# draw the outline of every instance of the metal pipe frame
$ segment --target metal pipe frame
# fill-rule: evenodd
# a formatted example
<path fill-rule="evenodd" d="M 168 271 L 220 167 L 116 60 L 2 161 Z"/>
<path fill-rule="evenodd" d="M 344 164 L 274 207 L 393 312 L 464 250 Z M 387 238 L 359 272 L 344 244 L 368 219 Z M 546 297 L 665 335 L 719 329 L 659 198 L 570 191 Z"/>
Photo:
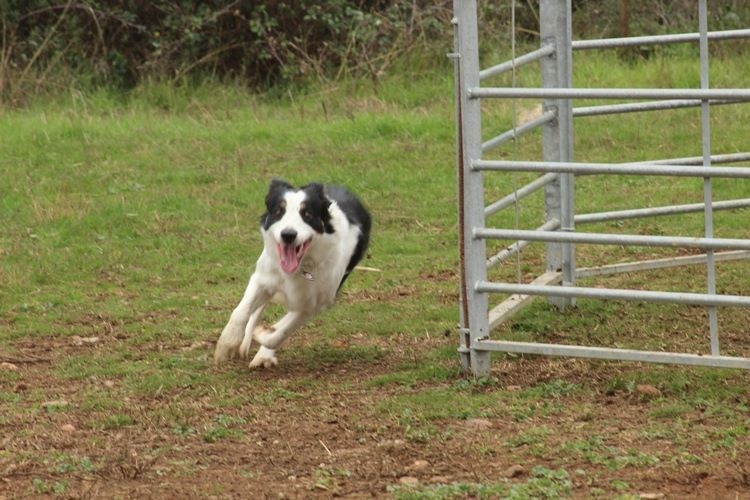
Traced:
<path fill-rule="evenodd" d="M 704 90 L 709 89 L 709 83 L 708 23 L 707 0 L 699 0 L 698 4 L 699 32 L 700 88 Z M 701 124 L 703 168 L 711 166 L 711 139 L 710 116 L 710 105 L 708 100 L 704 99 L 701 104 Z M 713 197 L 712 178 L 707 176 L 703 180 L 704 222 L 704 233 L 706 238 L 713 238 L 714 234 L 713 203 Z M 711 355 L 720 355 L 718 329 L 718 313 L 715 306 L 710 306 L 706 309 L 708 313 Z M 707 294 L 716 294 L 716 274 L 714 253 L 713 249 L 707 249 L 706 256 Z"/>
<path fill-rule="evenodd" d="M 658 165 L 703 165 L 703 156 L 695 156 L 693 157 L 687 157 L 644 161 L 636 162 L 628 162 L 625 164 L 636 165 L 647 165 L 651 164 Z M 712 164 L 725 163 L 733 163 L 750 160 L 750 152 L 745 152 L 741 153 L 733 153 L 727 154 L 711 155 L 710 159 Z"/>
<path fill-rule="evenodd" d="M 548 45 L 516 58 L 488 68 L 479 72 L 479 79 L 481 80 L 502 74 L 525 65 L 539 60 L 551 55 L 555 52 L 555 46 Z"/>
<path fill-rule="evenodd" d="M 721 368 L 750 369 L 750 359 L 735 357 L 637 350 L 617 348 L 609 348 L 518 342 L 483 339 L 472 344 L 471 349 L 475 350 L 494 351 L 523 354 L 528 354 L 609 360 L 702 366 Z"/>
<path fill-rule="evenodd" d="M 688 204 L 667 206 L 604 212 L 575 215 L 575 222 L 584 224 L 609 221 L 614 220 L 623 220 L 646 217 L 672 215 L 701 212 L 705 209 L 704 203 L 696 203 L 692 204 Z M 750 197 L 745 199 L 729 200 L 721 201 L 713 203 L 713 210 L 726 210 L 750 208 Z"/>
<path fill-rule="evenodd" d="M 573 107 L 573 113 L 574 117 L 581 117 L 651 111 L 669 109 L 675 109 L 695 107 L 701 106 L 703 101 L 695 99 L 674 99 L 669 100 L 641 103 L 628 103 L 609 105 L 603 105 L 583 107 Z M 749 102 L 745 100 L 712 100 L 708 103 L 713 106 L 714 105 L 735 104 L 739 102 Z"/>
<path fill-rule="evenodd" d="M 532 131 L 540 126 L 550 122 L 556 118 L 556 113 L 553 111 L 547 111 L 538 117 L 513 129 L 507 131 L 487 141 L 482 144 L 482 152 L 487 152 L 503 144 L 508 141 L 524 135 Z"/>
<path fill-rule="evenodd" d="M 470 237 L 471 228 L 484 226 L 484 202 L 483 175 L 471 168 L 472 160 L 481 157 L 482 134 L 480 101 L 469 98 L 468 89 L 479 84 L 479 74 L 477 8 L 476 0 L 453 0 L 454 21 L 454 30 L 456 91 L 457 172 L 459 207 L 459 222 L 461 295 L 460 334 L 463 349 L 459 349 L 462 369 L 478 375 L 490 374 L 490 353 L 470 349 L 470 345 L 477 339 L 489 336 L 487 295 L 476 293 L 472 285 L 486 277 L 486 242 Z"/>
<path fill-rule="evenodd" d="M 690 265 L 698 265 L 705 264 L 707 260 L 706 254 L 700 254 L 665 258 L 613 264 L 592 267 L 578 268 L 576 272 L 578 278 L 586 278 L 596 276 L 603 276 L 631 272 L 645 271 Z M 732 251 L 718 252 L 714 254 L 716 262 L 724 262 L 742 260 L 750 258 L 750 251 L 738 250 L 740 251 Z"/>
<path fill-rule="evenodd" d="M 662 303 L 670 303 L 700 306 L 750 307 L 750 297 L 746 296 L 692 293 L 684 292 L 671 292 L 640 290 L 560 286 L 534 285 L 480 281 L 475 284 L 475 291 L 482 293 L 519 294 L 545 296 L 555 296 L 573 298 L 582 298 L 635 301 Z"/>
<path fill-rule="evenodd" d="M 495 267 L 520 251 L 532 242 L 529 240 L 519 240 L 517 241 L 488 259 L 486 264 L 488 269 Z M 556 229 L 560 227 L 560 222 L 555 219 L 550 219 L 537 229 L 537 231 L 548 231 Z"/>
<path fill-rule="evenodd" d="M 621 219 L 628 219 L 653 216 L 681 214 L 703 211 L 703 203 L 668 206 L 585 214 L 576 215 L 574 219 L 576 223 L 590 223 Z M 489 217 L 500 211 L 529 196 L 557 178 L 557 173 L 546 173 L 516 191 L 485 207 L 485 217 Z M 741 209 L 750 207 L 750 197 L 745 199 L 727 200 L 713 203 L 714 210 L 722 210 Z M 644 162 L 641 164 L 670 164 L 654 161 L 650 162 Z M 686 163 L 692 158 L 683 158 L 681 163 Z M 716 156 L 712 156 L 714 163 L 722 162 L 715 160 Z M 698 162 L 703 160 L 697 157 Z M 727 157 L 727 162 L 731 161 Z M 750 158 L 750 154 L 746 155 Z M 636 165 L 640 163 L 632 163 Z"/>
<path fill-rule="evenodd" d="M 489 352 L 495 351 L 750 369 L 750 358 L 720 356 L 716 315 L 717 307 L 750 307 L 750 296 L 716 294 L 715 262 L 750 258 L 750 239 L 713 238 L 713 211 L 750 208 L 750 198 L 713 202 L 712 181 L 713 177 L 750 179 L 750 167 L 715 167 L 711 163 L 731 163 L 750 159 L 750 153 L 711 155 L 709 106 L 750 101 L 750 89 L 710 89 L 708 82 L 708 40 L 750 38 L 750 29 L 707 32 L 707 0 L 698 0 L 699 33 L 571 41 L 571 0 L 540 0 L 540 37 L 543 45 L 537 50 L 481 71 L 478 66 L 478 34 L 476 24 L 476 0 L 454 0 L 456 35 L 455 50 L 456 72 L 462 278 L 461 347 L 462 368 L 480 376 L 489 374 Z M 707 306 L 709 317 L 711 355 L 703 355 L 614 348 L 558 345 L 488 340 L 490 328 L 535 296 L 544 296 L 560 306 L 573 303 L 576 298 L 627 300 Z M 572 158 L 572 117 L 695 107 L 701 106 L 702 156 L 615 164 L 574 162 Z M 571 51 L 686 42 L 699 42 L 701 78 L 700 88 L 656 89 L 634 88 L 572 88 Z M 699 203 L 575 215 L 573 204 L 573 180 L 575 174 L 648 175 L 704 178 L 703 203 Z M 577 278 L 693 264 L 706 264 L 708 287 L 705 293 L 697 293 L 594 288 L 574 286 Z M 575 224 L 689 213 L 704 211 L 705 229 L 703 238 L 575 232 Z M 585 268 L 575 267 L 575 244 L 603 244 L 704 249 L 707 253 Z M 544 115 L 482 143 L 479 101 L 486 98 L 543 99 Z M 507 259 L 535 240 L 547 243 L 547 272 L 529 284 L 494 283 L 486 279 L 487 269 Z M 535 231 L 485 228 L 484 219 L 540 189 L 545 188 L 545 213 L 548 221 Z M 544 161 L 483 161 L 481 154 L 539 127 L 543 127 Z M 483 171 L 538 172 L 544 174 L 523 188 L 485 207 L 483 205 Z M 480 87 L 480 81 L 518 68 L 539 60 L 543 88 Z M 572 99 L 654 100 L 572 108 Z M 486 260 L 486 239 L 516 240 L 497 254 Z M 493 323 L 488 323 L 487 295 L 493 293 L 512 294 L 510 298 L 489 312 Z"/>
<path fill-rule="evenodd" d="M 540 0 L 539 9 L 540 38 L 542 46 L 555 46 L 554 57 L 548 57 L 540 61 L 541 84 L 543 88 L 569 88 L 573 87 L 572 76 L 572 18 L 569 14 L 572 10 L 572 0 Z M 572 162 L 574 153 L 572 101 L 551 96 L 543 100 L 543 111 L 555 110 L 557 119 L 546 124 L 542 131 L 542 152 L 544 161 L 553 162 Z M 544 187 L 544 207 L 545 219 L 549 222 L 557 220 L 562 231 L 574 231 L 574 204 L 575 192 L 573 175 L 565 173 Z M 575 281 L 575 249 L 574 245 L 549 242 L 546 246 L 546 272 L 560 271 L 563 284 L 572 285 Z M 547 300 L 559 309 L 575 305 L 574 299 L 552 297 Z"/>
<path fill-rule="evenodd" d="M 590 244 L 656 247 L 678 248 L 698 248 L 706 250 L 750 250 L 750 239 L 715 238 L 705 237 L 700 238 L 692 237 L 616 234 L 551 231 L 481 228 L 475 228 L 472 233 L 475 239 L 494 239 Z"/>
<path fill-rule="evenodd" d="M 695 42 L 699 41 L 701 33 L 696 33 L 675 34 L 601 39 L 581 40 L 572 41 L 572 46 L 573 50 L 585 50 L 609 48 L 650 45 Z M 739 30 L 730 30 L 707 32 L 708 39 L 712 41 L 736 39 L 746 38 L 750 38 L 750 29 L 741 29 Z"/>
<path fill-rule="evenodd" d="M 694 177 L 750 178 L 750 167 L 707 167 L 684 165 L 663 165 L 594 163 L 570 162 L 513 161 L 489 160 L 474 160 L 472 164 L 473 169 L 481 171 L 502 171 L 511 172 L 516 171 L 554 173 L 630 175 L 641 175 Z"/>
<path fill-rule="evenodd" d="M 476 99 L 489 98 L 504 98 L 537 99 L 551 98 L 560 99 L 688 99 L 744 100 L 750 99 L 750 89 L 707 89 L 667 88 L 656 89 L 632 88 L 607 89 L 601 88 L 529 88 L 483 87 L 473 87 L 468 90 L 470 98 Z"/>
<path fill-rule="evenodd" d="M 485 217 L 488 217 L 502 210 L 531 195 L 532 194 L 558 178 L 558 174 L 553 173 L 549 173 L 541 176 L 510 194 L 485 207 Z"/>

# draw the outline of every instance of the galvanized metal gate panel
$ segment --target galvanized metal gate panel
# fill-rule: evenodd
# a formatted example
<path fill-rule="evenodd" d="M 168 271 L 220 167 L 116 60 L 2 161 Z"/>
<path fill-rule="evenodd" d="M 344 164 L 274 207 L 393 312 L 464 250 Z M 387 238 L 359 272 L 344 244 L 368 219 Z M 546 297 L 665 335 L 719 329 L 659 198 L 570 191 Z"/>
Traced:
<path fill-rule="evenodd" d="M 450 55 L 455 62 L 460 259 L 461 263 L 460 354 L 463 369 L 482 376 L 490 372 L 490 351 L 494 351 L 750 369 L 750 358 L 721 355 L 716 307 L 750 307 L 750 296 L 716 294 L 715 262 L 750 258 L 750 239 L 714 238 L 713 211 L 750 208 L 750 198 L 713 202 L 713 177 L 733 178 L 750 184 L 750 167 L 716 167 L 711 164 L 750 160 L 750 153 L 712 155 L 710 141 L 710 106 L 750 101 L 750 89 L 711 89 L 708 80 L 708 41 L 750 38 L 750 29 L 708 32 L 706 0 L 698 2 L 699 32 L 683 34 L 573 41 L 571 0 L 540 0 L 540 49 L 486 69 L 480 69 L 478 52 L 479 40 L 476 0 L 454 0 L 455 51 Z M 708 309 L 710 353 L 701 354 L 490 340 L 490 330 L 519 310 L 535 296 L 544 296 L 561 308 L 575 303 L 576 298 L 646 301 L 704 306 Z M 701 107 L 702 156 L 616 164 L 574 162 L 573 157 L 573 117 L 678 109 L 689 107 Z M 697 89 L 630 89 L 572 88 L 572 51 L 697 41 L 700 46 L 701 86 Z M 703 203 L 696 203 L 575 215 L 575 179 L 577 175 L 640 175 L 703 178 Z M 706 293 L 693 293 L 581 287 L 576 285 L 576 278 L 695 264 L 706 265 L 708 282 Z M 705 234 L 699 238 L 577 232 L 576 224 L 703 211 Z M 576 243 L 691 248 L 703 249 L 706 253 L 584 268 L 576 268 Z M 481 101 L 488 99 L 543 99 L 541 115 L 491 139 L 482 142 Z M 496 283 L 487 279 L 487 271 L 519 252 L 533 241 L 547 243 L 547 269 L 530 283 Z M 485 227 L 486 218 L 544 189 L 546 222 L 534 231 Z M 484 159 L 482 155 L 537 128 L 542 127 L 543 161 L 501 161 Z M 485 206 L 484 197 L 484 175 L 499 175 L 495 172 L 539 172 L 538 179 Z M 482 87 L 480 81 L 539 61 L 542 78 L 542 88 Z M 645 101 L 573 108 L 572 98 L 649 100 Z M 492 257 L 487 255 L 487 239 L 516 240 Z M 488 294 L 510 294 L 509 298 L 489 311 Z"/>

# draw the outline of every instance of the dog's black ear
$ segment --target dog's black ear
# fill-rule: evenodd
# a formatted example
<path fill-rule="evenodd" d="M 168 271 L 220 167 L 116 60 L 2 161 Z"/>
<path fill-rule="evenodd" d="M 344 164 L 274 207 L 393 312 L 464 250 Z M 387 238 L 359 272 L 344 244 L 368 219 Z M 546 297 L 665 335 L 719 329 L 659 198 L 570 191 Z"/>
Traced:
<path fill-rule="evenodd" d="M 282 201 L 284 197 L 284 193 L 290 190 L 293 190 L 293 186 L 287 182 L 278 178 L 274 178 L 271 182 L 265 199 L 266 208 L 266 212 L 261 216 L 260 221 L 263 228 L 268 229 L 272 223 L 283 215 L 283 205 Z"/>
<path fill-rule="evenodd" d="M 266 197 L 266 206 L 270 211 L 276 202 L 282 197 L 284 192 L 288 191 L 293 189 L 293 186 L 287 182 L 281 179 L 273 178 L 270 183 L 268 191 Z"/>
<path fill-rule="evenodd" d="M 313 197 L 321 202 L 326 203 L 326 207 L 330 205 L 330 201 L 325 194 L 325 189 L 323 184 L 317 183 L 311 183 L 301 188 L 308 193 L 308 196 Z"/>
<path fill-rule="evenodd" d="M 320 232 L 333 233 L 334 229 L 331 224 L 332 217 L 329 209 L 332 203 L 331 199 L 325 194 L 325 186 L 320 183 L 311 183 L 300 188 L 305 191 L 309 205 L 319 222 L 316 229 Z"/>

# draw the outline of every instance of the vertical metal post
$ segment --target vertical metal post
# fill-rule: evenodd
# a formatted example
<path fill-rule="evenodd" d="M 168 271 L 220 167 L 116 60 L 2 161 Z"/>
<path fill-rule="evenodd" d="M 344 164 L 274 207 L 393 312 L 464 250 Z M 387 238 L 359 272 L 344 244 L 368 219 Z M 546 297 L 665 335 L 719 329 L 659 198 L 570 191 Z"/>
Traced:
<path fill-rule="evenodd" d="M 706 0 L 700 0 L 698 5 L 699 13 L 699 25 L 700 77 L 701 89 L 709 89 L 709 80 L 707 12 Z M 701 103 L 701 121 L 703 166 L 710 166 L 711 162 L 710 107 L 708 99 L 703 99 Z M 705 238 L 713 238 L 713 231 L 712 182 L 710 177 L 705 177 L 703 185 Z M 718 356 L 720 352 L 718 334 L 718 315 L 716 306 L 709 306 L 708 311 L 711 353 Z M 709 249 L 706 253 L 707 277 L 707 294 L 716 294 L 716 277 L 714 251 Z"/>
<path fill-rule="evenodd" d="M 476 0 L 454 0 L 455 53 L 456 63 L 456 93 L 458 150 L 459 218 L 460 257 L 461 265 L 461 349 L 462 367 L 477 376 L 488 375 L 490 370 L 490 352 L 474 350 L 471 345 L 477 340 L 487 338 L 489 334 L 488 303 L 487 294 L 475 292 L 475 284 L 486 279 L 486 247 L 485 240 L 472 237 L 472 229 L 484 227 L 483 173 L 472 170 L 472 161 L 481 159 L 481 131 L 480 100 L 469 98 L 468 89 L 479 86 L 478 33 Z"/>
<path fill-rule="evenodd" d="M 556 48 L 552 55 L 541 60 L 542 86 L 546 88 L 572 88 L 572 0 L 540 0 L 540 32 L 542 45 L 552 45 Z M 564 99 L 544 99 L 544 111 L 555 111 L 557 118 L 544 126 L 542 135 L 543 141 L 543 160 L 548 161 L 570 162 L 573 157 L 573 148 L 572 101 Z M 560 220 L 560 231 L 574 231 L 574 174 L 561 174 L 557 180 L 545 186 L 545 216 L 547 221 L 554 219 Z M 568 243 L 547 243 L 547 271 L 562 271 L 562 286 L 573 286 L 575 282 L 575 245 Z M 575 304 L 575 299 L 557 297 L 548 300 L 556 306 L 563 307 Z"/>

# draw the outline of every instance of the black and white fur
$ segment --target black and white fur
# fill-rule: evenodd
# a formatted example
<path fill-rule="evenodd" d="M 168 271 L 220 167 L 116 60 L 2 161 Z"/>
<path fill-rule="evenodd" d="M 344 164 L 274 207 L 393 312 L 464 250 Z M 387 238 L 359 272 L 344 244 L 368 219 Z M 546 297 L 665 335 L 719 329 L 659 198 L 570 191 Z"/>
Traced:
<path fill-rule="evenodd" d="M 265 202 L 267 211 L 261 218 L 261 231 L 264 247 L 242 299 L 232 313 L 218 340 L 214 357 L 216 364 L 238 355 L 244 359 L 248 356 L 253 338 L 259 343 L 260 347 L 249 366 L 268 368 L 277 365 L 276 351 L 293 332 L 317 313 L 333 305 L 338 290 L 365 253 L 368 245 L 372 218 L 360 201 L 343 187 L 313 183 L 297 189 L 283 180 L 275 179 L 270 184 Z M 270 328 L 260 327 L 260 320 L 264 309 L 269 302 L 279 302 L 288 312 Z"/>

